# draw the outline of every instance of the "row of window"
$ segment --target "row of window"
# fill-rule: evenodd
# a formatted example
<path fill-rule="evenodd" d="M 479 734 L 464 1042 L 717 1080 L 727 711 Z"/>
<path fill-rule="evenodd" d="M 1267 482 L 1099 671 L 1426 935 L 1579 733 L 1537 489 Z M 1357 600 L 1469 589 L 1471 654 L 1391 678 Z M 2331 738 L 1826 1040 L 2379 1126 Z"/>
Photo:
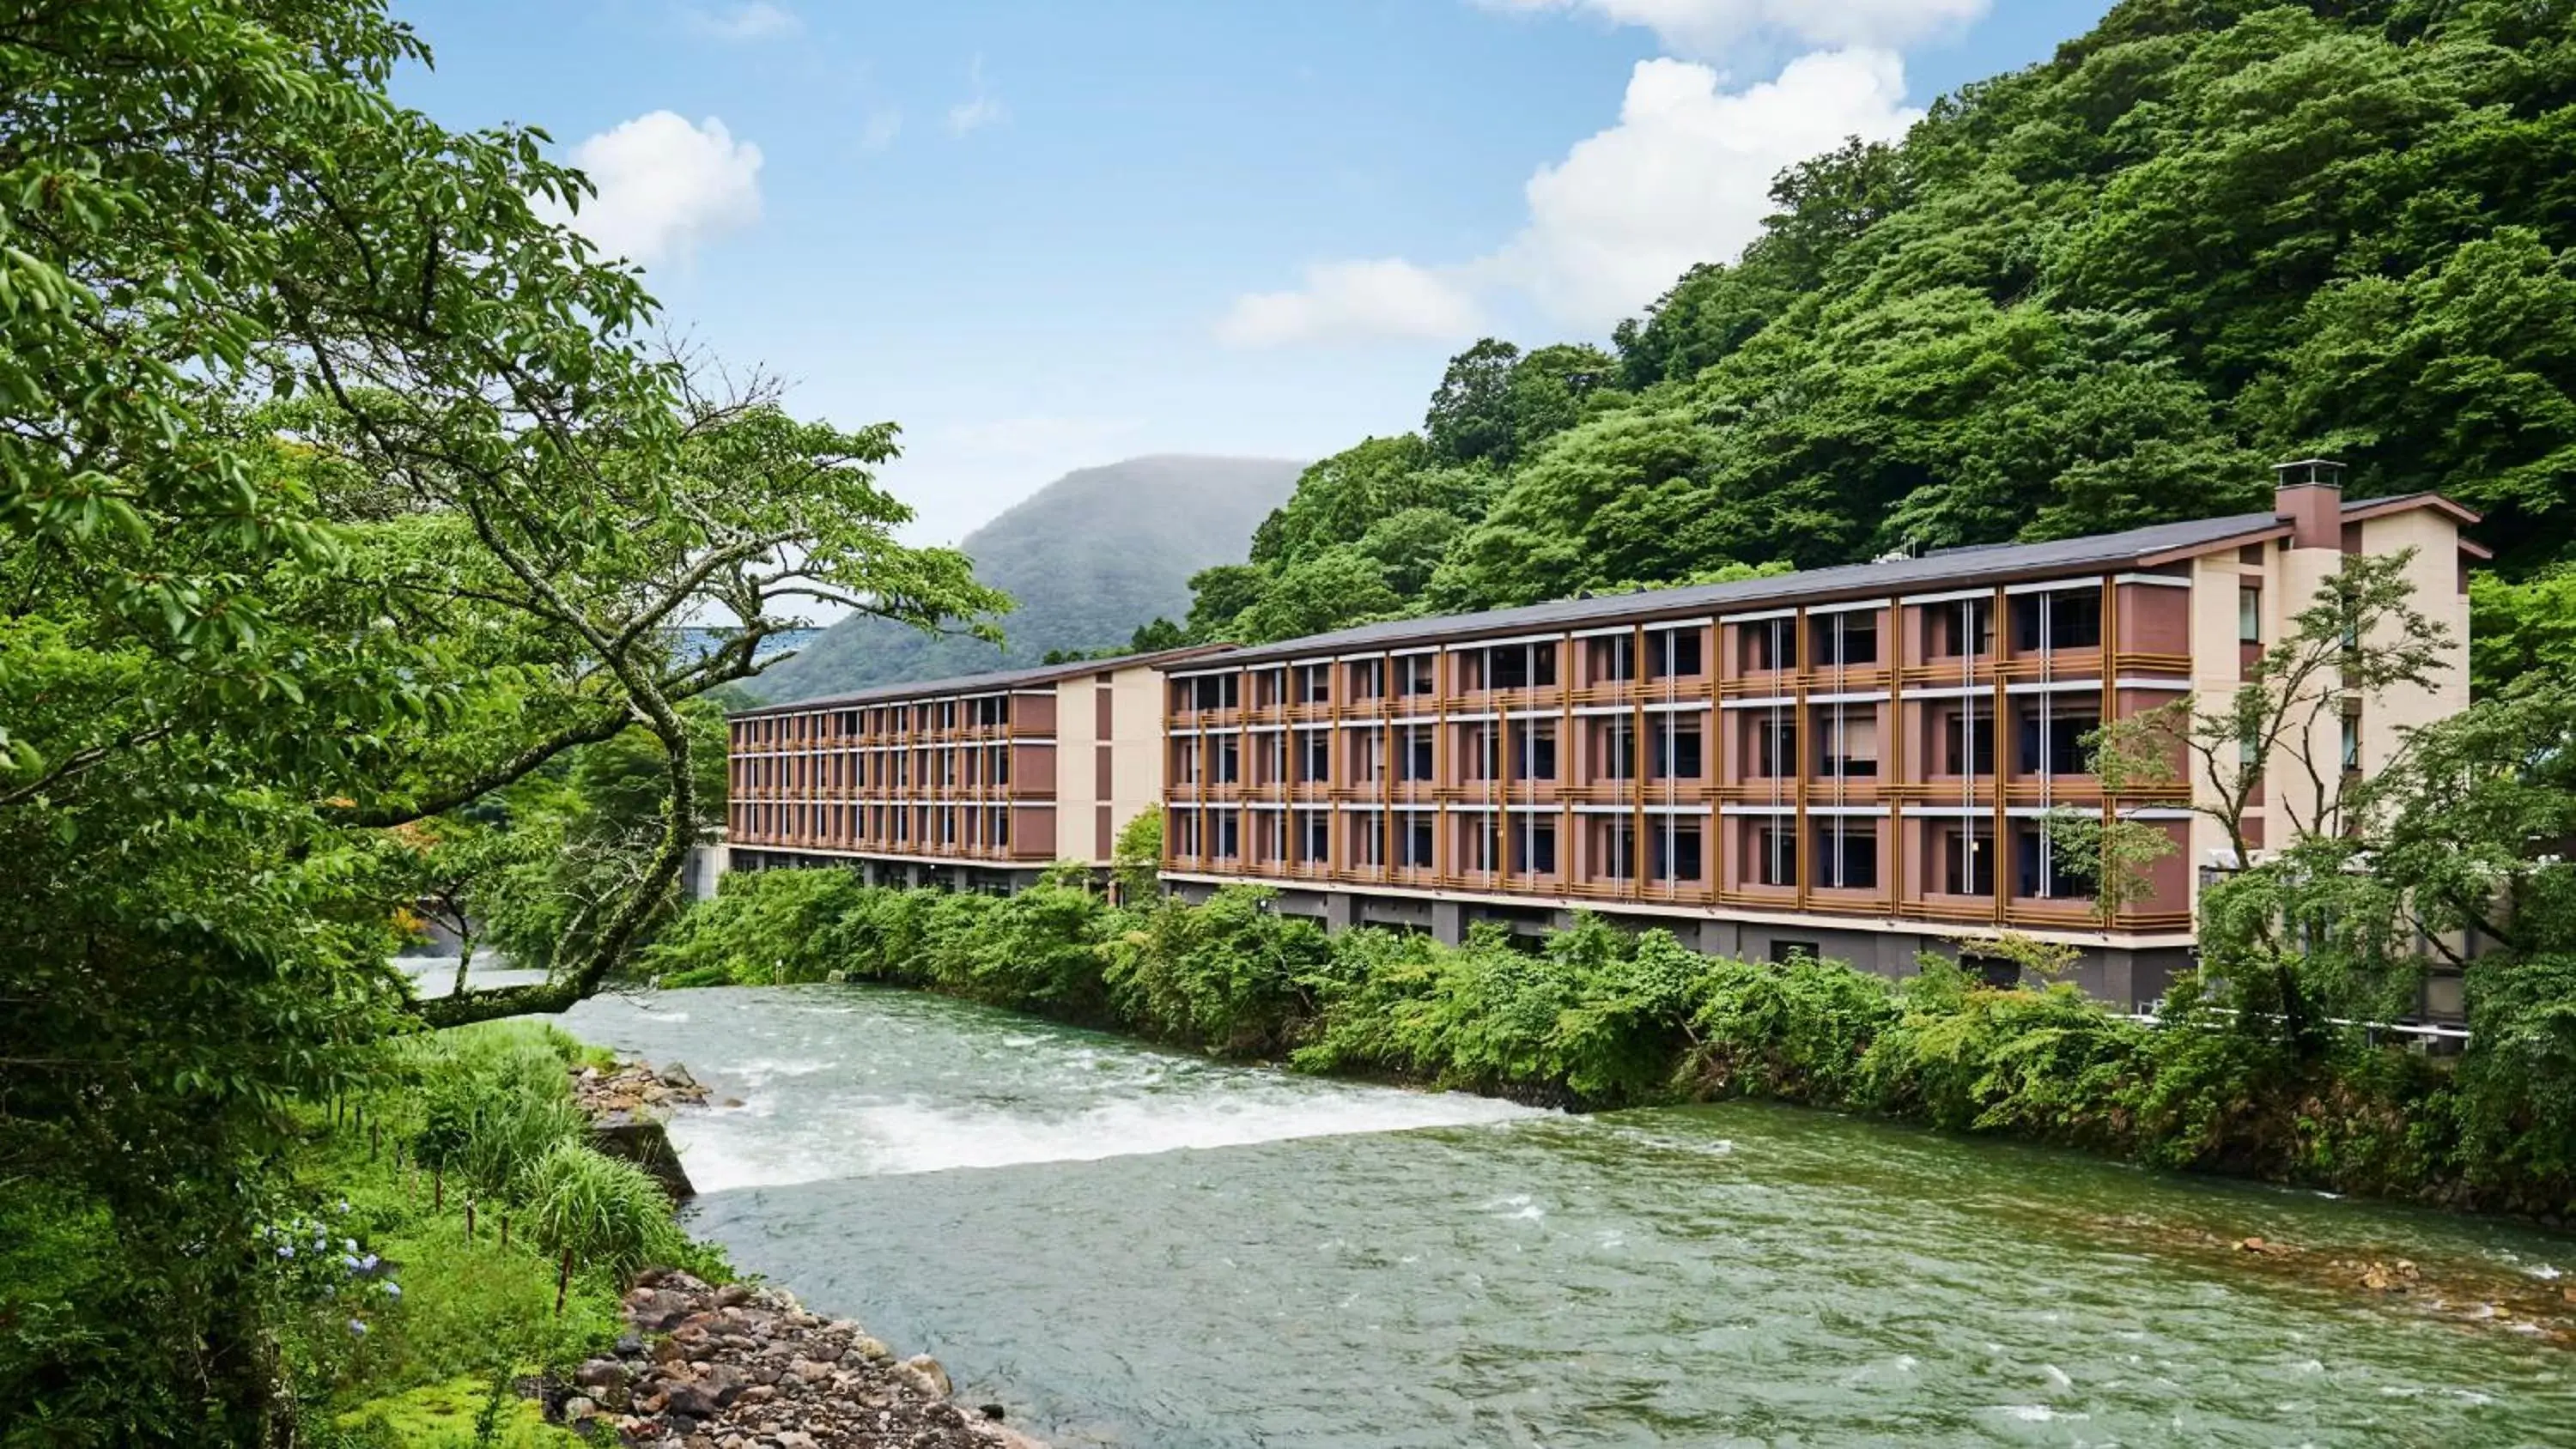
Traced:
<path fill-rule="evenodd" d="M 1007 807 L 736 803 L 731 809 L 730 834 L 737 842 L 786 839 L 828 843 L 935 848 L 968 847 L 1008 848 L 1011 842 L 1011 810 Z"/>
<path fill-rule="evenodd" d="M 996 728 L 1010 723 L 1009 696 L 991 696 L 755 717 L 732 722 L 735 747 L 766 745 L 780 746 L 854 740 L 861 737 L 971 728 Z"/>
<path fill-rule="evenodd" d="M 1171 742 L 1170 777 L 1176 785 L 1439 783 L 1438 725 L 1422 724 L 1178 737 Z M 1650 716 L 1641 743 L 1634 719 L 1616 718 L 1587 721 L 1580 732 L 1589 752 L 1589 780 L 1704 780 L 1710 767 L 1702 719 L 1697 713 Z M 1532 719 L 1452 724 L 1453 771 L 1456 783 L 1558 781 L 1560 721 Z M 2100 711 L 2040 697 L 2011 707 L 2014 768 L 2023 775 L 2081 775 L 2091 770 L 2089 738 L 2100 726 Z M 1873 779 L 1880 774 L 1882 721 L 1876 705 L 1829 704 L 1806 709 L 1814 752 L 1806 767 L 1812 779 Z M 1941 706 L 1933 718 L 1936 772 L 1952 776 L 1993 774 L 1997 733 L 1992 702 L 1971 699 Z M 1739 711 L 1745 779 L 1792 779 L 1800 768 L 1800 719 L 1794 706 Z"/>
<path fill-rule="evenodd" d="M 736 790 L 904 790 L 919 784 L 922 788 L 1005 787 L 1011 783 L 1011 746 L 998 744 L 903 751 L 857 752 L 771 757 L 737 757 L 732 763 L 732 780 Z"/>
<path fill-rule="evenodd" d="M 1431 811 L 1242 811 L 1173 809 L 1167 825 L 1175 857 L 1239 869 L 1277 866 L 1353 870 L 1437 868 L 1441 815 Z M 1876 892 L 1885 885 L 1880 862 L 1887 821 L 1836 817 L 1818 820 L 1737 820 L 1725 822 L 1738 833 L 1735 880 L 1743 886 L 1794 888 L 1801 884 L 1802 854 L 1809 888 Z M 1631 816 L 1583 817 L 1585 873 L 1598 881 L 1703 882 L 1712 821 L 1684 816 L 1655 817 L 1641 828 Z M 1559 820 L 1551 815 L 1451 815 L 1454 872 L 1553 875 L 1559 871 Z M 1993 896 L 1996 855 L 1991 821 L 1917 821 L 1927 890 L 1950 895 Z M 2016 821 L 2009 828 L 2014 894 L 2025 899 L 2085 899 L 2092 893 L 2089 880 L 2036 822 Z"/>

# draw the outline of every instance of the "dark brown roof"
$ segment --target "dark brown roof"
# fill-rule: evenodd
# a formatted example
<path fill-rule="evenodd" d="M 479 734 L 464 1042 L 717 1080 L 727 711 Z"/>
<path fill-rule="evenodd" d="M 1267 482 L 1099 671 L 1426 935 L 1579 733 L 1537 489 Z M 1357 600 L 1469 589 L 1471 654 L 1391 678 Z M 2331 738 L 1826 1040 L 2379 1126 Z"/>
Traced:
<path fill-rule="evenodd" d="M 1223 651 L 1231 646 L 1205 645 L 1121 657 L 1075 661 L 938 680 L 889 684 L 853 692 L 728 712 L 731 719 L 808 712 L 953 695 L 982 695 L 1053 684 L 1090 675 L 1141 666 L 1156 667 Z"/>
<path fill-rule="evenodd" d="M 1390 620 L 1318 635 L 1237 649 L 1226 662 L 1252 666 L 1339 653 L 1406 647 L 1483 636 L 1544 633 L 1633 620 L 1642 622 L 1959 587 L 1970 587 L 2156 565 L 2287 533 L 2287 524 L 2272 513 L 2249 513 L 2048 542 L 1967 546 L 1931 552 L 1920 557 L 1824 568 L 1725 583 L 1577 598 L 1461 615 Z M 2418 506 L 2437 507 L 2472 522 L 2477 515 L 2434 493 L 2346 502 L 2344 513 L 2374 516 Z"/>

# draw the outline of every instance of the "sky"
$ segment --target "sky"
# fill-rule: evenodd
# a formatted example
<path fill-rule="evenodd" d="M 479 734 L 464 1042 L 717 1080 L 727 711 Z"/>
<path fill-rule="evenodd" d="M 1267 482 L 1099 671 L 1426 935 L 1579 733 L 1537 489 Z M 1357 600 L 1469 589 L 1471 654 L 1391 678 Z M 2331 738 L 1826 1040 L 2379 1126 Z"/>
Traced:
<path fill-rule="evenodd" d="M 434 51 L 435 67 L 401 75 L 397 95 L 454 127 L 533 123 L 600 186 L 573 224 L 643 267 L 669 328 L 734 369 L 763 368 L 788 382 L 791 411 L 848 425 L 895 420 L 905 448 L 882 481 L 917 512 L 912 541 L 948 544 L 1066 471 L 1158 451 L 1317 458 L 1369 436 L 1415 428 L 1446 359 L 1476 338 L 1602 342 L 1695 261 L 1731 259 L 1755 233 L 1774 173 L 1851 135 L 1894 139 L 1931 99 L 1964 83 L 2041 60 L 2101 18 L 2110 0 L 920 0 L 393 0 Z"/>

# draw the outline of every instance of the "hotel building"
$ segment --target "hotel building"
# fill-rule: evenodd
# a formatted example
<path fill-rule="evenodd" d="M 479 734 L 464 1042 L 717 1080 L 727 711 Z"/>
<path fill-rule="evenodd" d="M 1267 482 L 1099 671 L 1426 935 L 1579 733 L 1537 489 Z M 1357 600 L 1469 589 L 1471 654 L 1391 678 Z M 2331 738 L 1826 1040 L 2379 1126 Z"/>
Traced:
<path fill-rule="evenodd" d="M 1161 680 L 1154 666 L 1207 656 L 1209 650 L 1185 650 L 901 685 L 737 713 L 729 718 L 728 870 L 843 864 L 873 883 L 1009 890 L 1028 883 L 1059 860 L 1107 868 L 1118 828 L 1162 801 Z"/>
<path fill-rule="evenodd" d="M 2223 831 L 2189 811 L 2190 778 L 2108 797 L 2081 741 L 2100 724 L 2194 693 L 2222 698 L 2349 553 L 2411 553 L 2417 608 L 2450 626 L 2455 645 L 2434 689 L 2347 704 L 2328 743 L 2353 769 L 2373 769 L 2407 729 L 2464 708 L 2467 696 L 2466 510 L 2434 494 L 2344 502 L 2335 464 L 2287 465 L 2274 510 L 2056 542 L 1984 547 L 1716 585 L 1562 601 L 1457 617 L 1403 620 L 1162 664 L 1166 883 L 1194 897 L 1236 880 L 1277 886 L 1279 908 L 1336 926 L 1377 922 L 1456 938 L 1480 919 L 1542 932 L 1582 909 L 1672 929 L 1703 951 L 1761 959 L 1811 952 L 1902 975 L 1920 950 L 2011 931 L 2084 948 L 2078 983 L 2112 1002 L 2151 1003 L 2190 957 L 2201 872 L 2227 866 Z M 2054 850 L 2043 819 L 2067 809 L 2149 822 L 2169 831 L 2176 850 L 2154 866 L 2151 894 L 2100 920 L 2087 883 Z"/>

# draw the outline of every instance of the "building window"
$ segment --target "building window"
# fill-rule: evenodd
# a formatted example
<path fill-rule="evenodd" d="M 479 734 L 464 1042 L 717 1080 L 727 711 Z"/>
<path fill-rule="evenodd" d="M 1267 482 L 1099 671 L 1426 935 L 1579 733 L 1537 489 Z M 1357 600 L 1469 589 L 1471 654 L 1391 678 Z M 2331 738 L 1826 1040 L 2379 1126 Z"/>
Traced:
<path fill-rule="evenodd" d="M 1553 686 L 1556 681 L 1557 645 L 1549 643 L 1489 647 L 1484 652 L 1485 681 L 1488 688 L 1506 690 Z"/>
<path fill-rule="evenodd" d="M 1818 668 L 1852 667 L 1875 664 L 1879 657 L 1877 611 L 1849 610 L 1824 614 L 1813 619 L 1814 657 Z"/>
<path fill-rule="evenodd" d="M 1360 783 L 1374 783 L 1384 779 L 1386 743 L 1384 727 L 1370 727 L 1351 732 L 1352 778 Z"/>
<path fill-rule="evenodd" d="M 2102 598 L 2099 586 L 2077 590 L 2055 591 L 2018 596 L 2013 601 L 2014 647 L 2022 652 L 2098 648 L 2101 640 Z"/>
<path fill-rule="evenodd" d="M 1994 768 L 1993 736 L 1995 732 L 1991 705 L 1971 700 L 1944 716 L 1944 772 L 1954 776 L 1991 775 Z"/>
<path fill-rule="evenodd" d="M 1432 726 L 1408 726 L 1402 732 L 1402 778 L 1409 782 L 1432 782 L 1435 774 L 1435 732 Z"/>
<path fill-rule="evenodd" d="M 1238 736 L 1228 734 L 1218 738 L 1215 743 L 1215 780 L 1221 784 L 1238 784 L 1241 778 L 1241 743 Z"/>
<path fill-rule="evenodd" d="M 1396 661 L 1399 693 L 1405 696 L 1429 695 L 1435 691 L 1436 667 L 1436 655 L 1425 653 L 1405 656 Z"/>
<path fill-rule="evenodd" d="M 1298 753 L 1300 781 L 1308 783 L 1324 783 L 1330 780 L 1331 735 L 1329 729 L 1314 729 L 1302 732 L 1302 741 Z"/>
<path fill-rule="evenodd" d="M 1520 780 L 1553 781 L 1558 778 L 1556 752 L 1556 725 L 1552 722 L 1526 720 L 1519 723 L 1513 762 L 1513 778 Z"/>
<path fill-rule="evenodd" d="M 1623 819 L 1596 820 L 1593 841 L 1597 853 L 1595 859 L 1596 873 L 1603 878 L 1622 881 L 1634 879 L 1637 873 L 1637 839 L 1633 822 Z"/>
<path fill-rule="evenodd" d="M 1462 778 L 1470 782 L 1492 782 L 1500 777 L 1500 732 L 1493 723 L 1479 723 L 1461 727 L 1460 740 Z"/>
<path fill-rule="evenodd" d="M 1173 777 L 1176 784 L 1191 785 L 1198 783 L 1201 778 L 1201 741 L 1196 737 L 1180 737 L 1173 742 Z"/>
<path fill-rule="evenodd" d="M 1326 664 L 1299 665 L 1295 672 L 1296 701 L 1303 704 L 1327 704 L 1331 699 L 1330 666 Z"/>
<path fill-rule="evenodd" d="M 1517 872 L 1533 874 L 1554 874 L 1557 869 L 1557 833 L 1555 820 L 1533 813 L 1525 813 L 1513 830 L 1514 868 Z"/>
<path fill-rule="evenodd" d="M 1756 825 L 1752 833 L 1753 857 L 1750 878 L 1756 884 L 1779 887 L 1794 887 L 1797 883 L 1797 838 L 1794 823 L 1783 821 Z"/>
<path fill-rule="evenodd" d="M 1300 856 L 1302 864 L 1323 865 L 1329 862 L 1329 811 L 1300 811 L 1298 824 Z"/>
<path fill-rule="evenodd" d="M 2035 823 L 2015 827 L 2016 873 L 2017 895 L 2028 898 L 2051 899 L 2086 899 L 2092 896 L 2092 884 L 2086 875 L 2074 867 L 2081 864 L 2058 846 L 2045 828 Z"/>
<path fill-rule="evenodd" d="M 2261 619 L 2261 589 L 2242 585 L 2239 590 L 2238 627 L 2240 644 L 2259 644 L 2262 638 Z"/>
<path fill-rule="evenodd" d="M 2341 768 L 2348 773 L 2358 773 L 2362 768 L 2362 723 L 2357 703 L 2347 703 L 2340 719 L 2340 752 Z"/>
<path fill-rule="evenodd" d="M 2099 728 L 2098 713 L 2062 714 L 2036 706 L 2025 706 L 2018 722 L 2018 769 L 2023 772 L 2056 776 L 2089 774 L 2093 763 L 2084 742 L 2086 736 Z"/>
<path fill-rule="evenodd" d="M 1743 668 L 1749 672 L 1794 669 L 1798 663 L 1798 641 L 1795 617 L 1783 616 L 1737 624 L 1743 658 Z"/>
<path fill-rule="evenodd" d="M 1878 773 L 1879 736 L 1877 711 L 1874 706 L 1853 707 L 1838 704 L 1816 706 L 1819 751 L 1817 773 L 1822 779 L 1875 778 Z"/>
<path fill-rule="evenodd" d="M 1347 856 L 1354 866 L 1373 869 L 1384 865 L 1383 822 L 1382 815 L 1374 810 L 1350 813 L 1350 849 Z"/>
<path fill-rule="evenodd" d="M 1479 873 L 1491 873 L 1499 870 L 1502 854 L 1500 817 L 1490 814 L 1462 816 L 1464 829 L 1461 837 L 1466 844 L 1464 869 Z"/>
<path fill-rule="evenodd" d="M 1599 779 L 1624 781 L 1636 777 L 1636 739 L 1633 720 L 1617 719 L 1602 723 L 1594 737 L 1596 746 L 1595 777 Z"/>
<path fill-rule="evenodd" d="M 1696 882 L 1703 876 L 1703 829 L 1699 820 L 1666 815 L 1651 827 L 1652 871 L 1654 879 L 1669 882 Z"/>
<path fill-rule="evenodd" d="M 1704 775 L 1704 756 L 1701 724 L 1696 716 L 1667 715 L 1656 720 L 1651 726 L 1653 743 L 1650 763 L 1653 779 L 1698 779 Z"/>
<path fill-rule="evenodd" d="M 1873 818 L 1828 817 L 1815 822 L 1816 852 L 1814 885 L 1835 889 L 1875 889 L 1878 885 L 1878 825 Z"/>
<path fill-rule="evenodd" d="M 1989 656 L 1994 653 L 1992 598 L 1983 596 L 1922 606 L 1926 658 L 1951 659 Z"/>
<path fill-rule="evenodd" d="M 1400 863 L 1407 868 L 1430 868 L 1436 863 L 1435 816 L 1429 812 L 1404 812 L 1398 816 Z"/>
<path fill-rule="evenodd" d="M 1980 821 L 1940 832 L 1942 843 L 1939 849 L 1941 878 L 1945 892 L 1952 895 L 1991 896 L 1994 892 L 1991 827 Z"/>
<path fill-rule="evenodd" d="M 1753 775 L 1763 778 L 1788 778 L 1797 773 L 1797 727 L 1795 718 L 1783 712 L 1775 711 L 1753 720 L 1754 742 Z"/>
<path fill-rule="evenodd" d="M 1593 638 L 1588 641 L 1588 655 L 1591 681 L 1595 683 L 1625 682 L 1636 679 L 1636 641 L 1633 635 L 1620 634 Z"/>
<path fill-rule="evenodd" d="M 1652 679 L 1683 678 L 1700 675 L 1703 671 L 1701 630 L 1695 627 L 1650 632 L 1647 636 L 1648 677 Z"/>
<path fill-rule="evenodd" d="M 1216 812 L 1215 853 L 1220 860 L 1234 860 L 1240 856 L 1240 812 L 1228 810 Z"/>
<path fill-rule="evenodd" d="M 1384 675 L 1385 661 L 1379 658 L 1352 662 L 1349 666 L 1352 698 L 1363 700 L 1381 698 L 1384 693 Z"/>

